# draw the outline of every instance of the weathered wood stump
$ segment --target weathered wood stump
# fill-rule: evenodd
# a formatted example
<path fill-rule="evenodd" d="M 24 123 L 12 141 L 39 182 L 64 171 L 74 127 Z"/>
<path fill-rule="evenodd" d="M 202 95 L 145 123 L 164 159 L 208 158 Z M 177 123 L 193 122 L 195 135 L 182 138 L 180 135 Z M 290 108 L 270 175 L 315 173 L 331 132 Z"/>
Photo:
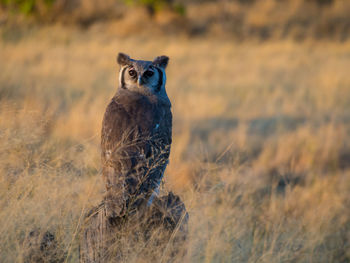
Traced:
<path fill-rule="evenodd" d="M 35 229 L 28 233 L 24 240 L 22 245 L 23 257 L 23 263 L 63 263 L 66 258 L 66 254 L 59 245 L 56 240 L 54 234 L 48 231 L 42 231 L 39 229 Z"/>
<path fill-rule="evenodd" d="M 137 210 L 129 213 L 127 217 L 119 218 L 108 218 L 108 212 L 104 202 L 90 211 L 86 216 L 81 236 L 80 245 L 80 263 L 121 262 L 173 262 L 184 257 L 185 251 L 185 242 L 187 234 L 187 229 L 188 215 L 184 205 L 179 197 L 170 192 L 167 196 L 155 197 L 151 205 L 140 206 Z"/>

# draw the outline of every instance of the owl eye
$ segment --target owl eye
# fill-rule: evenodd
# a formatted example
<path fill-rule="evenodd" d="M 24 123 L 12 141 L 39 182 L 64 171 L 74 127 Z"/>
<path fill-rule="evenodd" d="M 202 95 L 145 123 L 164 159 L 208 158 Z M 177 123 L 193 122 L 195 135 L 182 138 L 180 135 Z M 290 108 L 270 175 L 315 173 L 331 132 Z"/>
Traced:
<path fill-rule="evenodd" d="M 154 72 L 150 70 L 148 70 L 143 74 L 147 77 L 152 77 L 154 74 Z"/>
<path fill-rule="evenodd" d="M 135 76 L 136 78 L 137 73 L 134 69 L 130 69 L 128 72 L 130 76 L 134 78 Z"/>

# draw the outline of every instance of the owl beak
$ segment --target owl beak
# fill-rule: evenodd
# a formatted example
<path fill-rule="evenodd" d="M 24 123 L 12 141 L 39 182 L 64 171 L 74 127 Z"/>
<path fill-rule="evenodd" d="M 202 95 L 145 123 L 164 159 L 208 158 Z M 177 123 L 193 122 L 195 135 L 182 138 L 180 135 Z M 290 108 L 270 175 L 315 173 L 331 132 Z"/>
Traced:
<path fill-rule="evenodd" d="M 138 82 L 137 80 L 139 86 L 143 85 L 144 83 L 143 78 L 142 80 L 142 76 L 139 76 L 138 78 Z"/>

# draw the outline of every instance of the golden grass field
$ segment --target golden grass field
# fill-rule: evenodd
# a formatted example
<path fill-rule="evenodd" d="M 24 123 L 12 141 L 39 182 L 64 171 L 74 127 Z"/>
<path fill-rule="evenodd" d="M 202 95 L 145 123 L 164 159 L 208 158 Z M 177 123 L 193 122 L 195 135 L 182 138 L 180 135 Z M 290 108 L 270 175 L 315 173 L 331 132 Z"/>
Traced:
<path fill-rule="evenodd" d="M 84 213 L 100 201 L 104 189 L 100 174 L 100 128 L 105 107 L 116 90 L 118 67 L 115 60 L 117 52 L 122 51 L 136 58 L 151 59 L 163 53 L 171 58 L 167 73 L 167 90 L 173 105 L 173 140 L 170 164 L 167 169 L 163 191 L 173 191 L 181 196 L 189 213 L 189 236 L 187 242 L 188 253 L 185 258 L 177 258 L 178 262 L 350 262 L 350 42 L 305 41 L 301 43 L 289 41 L 248 42 L 238 43 L 231 40 L 200 37 L 196 38 L 166 36 L 154 38 L 145 36 L 115 37 L 109 27 L 98 26 L 85 30 L 56 26 L 42 26 L 11 33 L 1 28 L 0 60 L 0 262 L 22 262 L 24 253 L 22 245 L 25 236 L 34 229 L 53 232 L 67 255 L 66 262 L 78 262 L 78 239 Z M 135 252 L 124 262 L 138 262 L 143 258 L 136 247 Z"/>

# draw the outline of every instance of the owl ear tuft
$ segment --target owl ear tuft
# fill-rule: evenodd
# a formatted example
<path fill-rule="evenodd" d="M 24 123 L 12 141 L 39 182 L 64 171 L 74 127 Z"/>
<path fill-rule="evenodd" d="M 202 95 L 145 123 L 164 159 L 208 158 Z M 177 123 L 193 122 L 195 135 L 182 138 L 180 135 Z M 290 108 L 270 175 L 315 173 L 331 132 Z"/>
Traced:
<path fill-rule="evenodd" d="M 155 58 L 153 62 L 153 64 L 160 67 L 164 69 L 167 67 L 169 59 L 169 57 L 165 56 L 159 56 Z"/>
<path fill-rule="evenodd" d="M 129 56 L 123 53 L 119 53 L 117 57 L 117 63 L 122 66 L 129 64 L 130 64 L 131 59 L 130 58 Z"/>

